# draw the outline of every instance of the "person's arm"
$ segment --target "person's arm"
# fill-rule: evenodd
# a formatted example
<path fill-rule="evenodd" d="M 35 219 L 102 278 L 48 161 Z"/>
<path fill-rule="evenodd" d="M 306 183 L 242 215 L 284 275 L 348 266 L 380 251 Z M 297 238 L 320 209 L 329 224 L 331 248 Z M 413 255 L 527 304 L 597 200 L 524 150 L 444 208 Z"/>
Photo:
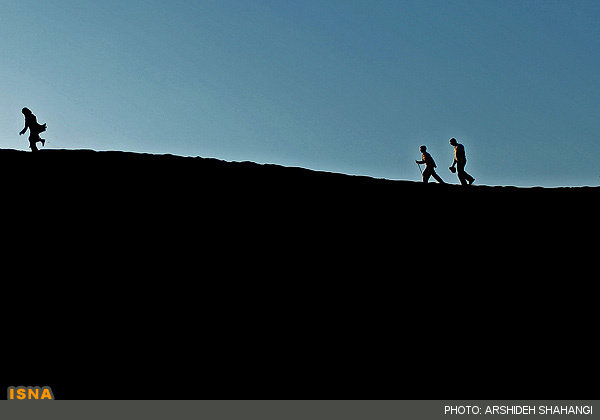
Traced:
<path fill-rule="evenodd" d="M 25 127 L 19 134 L 20 136 L 24 134 L 25 134 L 25 133 L 29 127 L 29 120 L 28 122 L 27 117 L 25 117 Z"/>
<path fill-rule="evenodd" d="M 414 161 L 418 164 L 423 164 L 426 162 L 424 160 L 418 161 L 420 160 L 416 160 Z"/>
<path fill-rule="evenodd" d="M 454 173 L 455 171 L 455 166 L 457 163 L 457 161 L 455 157 L 454 159 L 451 166 L 449 167 L 450 171 Z"/>
<path fill-rule="evenodd" d="M 23 130 L 19 133 L 19 135 L 23 135 L 27 130 L 29 128 L 28 126 L 27 119 L 25 119 L 25 126 Z"/>
<path fill-rule="evenodd" d="M 455 166 L 457 163 L 456 155 L 456 151 L 455 150 L 453 162 L 451 167 L 455 167 Z"/>

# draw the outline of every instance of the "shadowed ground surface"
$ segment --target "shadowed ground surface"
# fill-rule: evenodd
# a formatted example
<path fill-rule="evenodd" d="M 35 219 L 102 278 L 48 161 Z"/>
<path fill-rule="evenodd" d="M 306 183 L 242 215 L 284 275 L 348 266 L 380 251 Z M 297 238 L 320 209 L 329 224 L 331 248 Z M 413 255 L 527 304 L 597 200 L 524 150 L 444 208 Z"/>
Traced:
<path fill-rule="evenodd" d="M 594 371 L 591 338 L 596 268 L 594 261 L 597 188 L 566 188 L 462 187 L 358 177 L 270 165 L 173 156 L 79 150 L 44 150 L 36 154 L 0 149 L 4 275 L 8 338 L 15 347 L 34 349 L 38 357 L 17 362 L 7 385 L 52 385 L 56 398 L 294 398 L 357 399 L 472 398 L 598 398 L 587 385 Z M 178 392 L 168 387 L 181 383 Z"/>

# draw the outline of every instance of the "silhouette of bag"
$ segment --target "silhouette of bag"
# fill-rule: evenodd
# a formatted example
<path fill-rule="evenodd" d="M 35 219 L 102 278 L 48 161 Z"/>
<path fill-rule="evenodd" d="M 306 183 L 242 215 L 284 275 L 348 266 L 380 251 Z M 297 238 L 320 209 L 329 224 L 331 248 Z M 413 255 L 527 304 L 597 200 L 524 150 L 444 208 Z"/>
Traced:
<path fill-rule="evenodd" d="M 456 171 L 456 168 L 454 167 L 449 167 L 449 170 L 453 173 L 457 172 Z"/>

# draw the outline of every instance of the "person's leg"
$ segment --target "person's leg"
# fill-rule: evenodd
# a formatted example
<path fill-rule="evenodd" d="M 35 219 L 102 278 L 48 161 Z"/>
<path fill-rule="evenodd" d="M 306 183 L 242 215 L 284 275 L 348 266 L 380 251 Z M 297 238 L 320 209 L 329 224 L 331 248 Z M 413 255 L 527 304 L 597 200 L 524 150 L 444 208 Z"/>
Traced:
<path fill-rule="evenodd" d="M 459 180 L 462 185 L 467 185 L 467 182 L 465 177 L 464 164 L 458 163 L 457 166 L 457 175 Z"/>
<path fill-rule="evenodd" d="M 442 184 L 445 183 L 441 178 L 435 171 L 436 170 L 432 170 L 432 175 L 437 182 Z"/>
<path fill-rule="evenodd" d="M 466 162 L 458 162 L 457 165 L 457 173 L 458 177 L 461 182 L 462 185 L 470 185 L 474 182 L 474 178 L 466 172 L 464 168 L 465 168 Z"/>
<path fill-rule="evenodd" d="M 467 180 L 470 186 L 474 181 L 476 179 L 469 174 L 465 172 L 467 179 Z"/>
<path fill-rule="evenodd" d="M 37 139 L 34 137 L 30 136 L 29 139 L 30 145 L 30 149 L 31 147 L 32 152 L 37 152 L 38 150 L 38 149 L 36 145 Z"/>
<path fill-rule="evenodd" d="M 470 185 L 474 182 L 474 177 L 473 177 L 465 171 L 466 162 L 462 165 L 463 176 L 466 182 Z"/>
<path fill-rule="evenodd" d="M 426 168 L 423 172 L 422 177 L 423 175 L 423 181 L 424 183 L 428 183 L 429 179 L 430 178 L 432 174 L 430 168 L 426 167 Z"/>

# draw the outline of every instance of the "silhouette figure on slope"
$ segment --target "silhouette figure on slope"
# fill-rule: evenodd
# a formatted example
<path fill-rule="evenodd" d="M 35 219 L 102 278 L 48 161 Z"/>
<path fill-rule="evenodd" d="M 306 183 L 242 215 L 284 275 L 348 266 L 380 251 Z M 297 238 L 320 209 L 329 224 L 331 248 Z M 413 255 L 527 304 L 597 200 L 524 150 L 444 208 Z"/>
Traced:
<path fill-rule="evenodd" d="M 436 165 L 432 157 L 426 150 L 426 145 L 420 146 L 420 150 L 422 154 L 422 161 L 415 160 L 417 164 L 425 164 L 426 168 L 422 173 L 423 182 L 428 183 L 430 177 L 433 176 L 436 181 L 443 184 L 445 183 L 441 178 L 435 171 Z"/>
<path fill-rule="evenodd" d="M 31 151 L 34 152 L 38 151 L 36 143 L 41 142 L 43 147 L 45 144 L 45 139 L 40 138 L 39 133 L 46 131 L 46 122 L 42 125 L 38 124 L 36 117 L 32 112 L 32 111 L 25 107 L 21 110 L 25 117 L 25 128 L 18 134 L 23 135 L 29 128 L 30 132 L 29 139 Z"/>
<path fill-rule="evenodd" d="M 457 175 L 462 185 L 471 185 L 475 179 L 465 171 L 466 161 L 466 155 L 465 150 L 463 145 L 458 143 L 455 138 L 451 138 L 449 142 L 454 148 L 454 160 L 452 164 L 449 168 L 452 173 L 457 172 Z M 454 168 L 456 164 L 457 168 Z"/>

